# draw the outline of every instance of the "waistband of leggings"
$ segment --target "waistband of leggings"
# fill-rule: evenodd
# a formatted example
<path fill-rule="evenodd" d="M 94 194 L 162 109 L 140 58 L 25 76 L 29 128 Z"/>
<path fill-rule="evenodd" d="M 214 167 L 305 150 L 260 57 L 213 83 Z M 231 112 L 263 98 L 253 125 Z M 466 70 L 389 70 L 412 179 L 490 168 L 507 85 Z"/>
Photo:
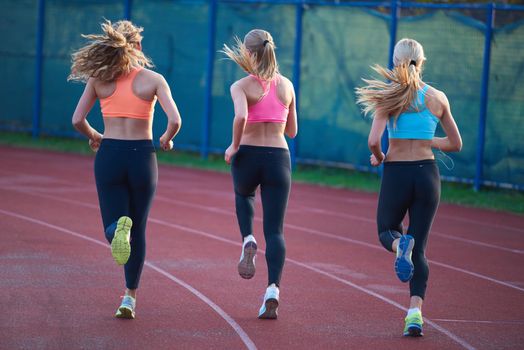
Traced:
<path fill-rule="evenodd" d="M 276 153 L 289 154 L 289 150 L 287 148 L 275 147 L 262 146 L 244 145 L 240 145 L 238 150 L 244 150 L 252 152 L 261 153 Z"/>
<path fill-rule="evenodd" d="M 149 139 L 133 140 L 125 140 L 119 139 L 103 138 L 101 143 L 101 147 L 106 147 L 126 149 L 135 149 L 139 148 L 144 149 L 154 149 L 153 141 Z"/>
<path fill-rule="evenodd" d="M 383 163 L 384 167 L 397 166 L 411 166 L 428 165 L 435 164 L 436 166 L 436 160 L 434 159 L 423 159 L 425 160 L 407 161 L 387 161 Z"/>

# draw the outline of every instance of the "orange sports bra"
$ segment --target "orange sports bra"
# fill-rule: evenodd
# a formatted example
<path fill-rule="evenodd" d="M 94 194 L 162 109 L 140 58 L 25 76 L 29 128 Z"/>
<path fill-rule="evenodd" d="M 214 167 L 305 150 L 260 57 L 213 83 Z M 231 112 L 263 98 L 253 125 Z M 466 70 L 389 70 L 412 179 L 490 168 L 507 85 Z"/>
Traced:
<path fill-rule="evenodd" d="M 132 86 L 135 77 L 142 68 L 135 68 L 127 75 L 123 75 L 116 80 L 116 87 L 114 92 L 106 98 L 100 99 L 100 103 L 103 117 L 124 117 L 140 119 L 153 119 L 154 109 L 157 97 L 150 101 L 145 100 L 137 96 L 133 93 Z"/>

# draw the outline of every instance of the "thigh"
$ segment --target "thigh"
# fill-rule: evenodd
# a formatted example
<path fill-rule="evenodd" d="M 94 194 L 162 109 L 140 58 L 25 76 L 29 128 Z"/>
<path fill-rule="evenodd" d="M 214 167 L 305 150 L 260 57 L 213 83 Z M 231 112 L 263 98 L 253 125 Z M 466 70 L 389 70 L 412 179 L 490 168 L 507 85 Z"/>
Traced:
<path fill-rule="evenodd" d="M 235 193 L 245 196 L 250 195 L 254 195 L 256 189 L 260 183 L 260 172 L 259 170 L 260 162 L 258 154 L 245 149 L 241 147 L 233 158 L 231 165 L 231 171 Z"/>
<path fill-rule="evenodd" d="M 126 167 L 118 150 L 110 148 L 100 148 L 96 155 L 94 171 L 98 197 L 104 228 L 106 228 L 114 222 L 121 216 L 129 214 L 129 207 L 130 193 L 126 173 Z"/>
<path fill-rule="evenodd" d="M 136 226 L 145 225 L 147 218 L 156 190 L 158 179 L 158 169 L 156 155 L 153 149 L 145 148 L 147 149 L 135 151 L 133 155 L 129 159 L 128 172 L 131 201 L 130 202 L 132 217 Z"/>
<path fill-rule="evenodd" d="M 279 152 L 277 153 L 268 155 L 263 167 L 261 186 L 261 196 L 263 208 L 264 226 L 269 228 L 269 232 L 274 230 L 269 226 L 276 226 L 277 230 L 281 231 L 290 193 L 291 183 L 291 170 L 289 152 Z"/>
<path fill-rule="evenodd" d="M 417 169 L 417 173 L 415 181 L 415 192 L 413 202 L 409 209 L 410 224 L 407 232 L 415 238 L 415 249 L 425 249 L 428 237 L 440 200 L 440 178 L 437 164 L 431 163 Z"/>
<path fill-rule="evenodd" d="M 412 199 L 412 190 L 411 177 L 406 166 L 391 166 L 385 165 L 382 177 L 379 197 L 377 211 L 377 224 L 379 233 L 389 230 L 395 230 L 402 233 L 402 222 Z"/>

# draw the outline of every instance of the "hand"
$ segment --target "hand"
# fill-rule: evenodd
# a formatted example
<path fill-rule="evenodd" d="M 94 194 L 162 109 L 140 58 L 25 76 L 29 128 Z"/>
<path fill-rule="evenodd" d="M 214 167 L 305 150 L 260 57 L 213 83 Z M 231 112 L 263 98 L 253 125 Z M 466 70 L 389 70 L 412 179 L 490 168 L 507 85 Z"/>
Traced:
<path fill-rule="evenodd" d="M 89 140 L 89 145 L 92 150 L 92 151 L 97 152 L 101 143 L 103 136 L 102 134 L 96 133 L 95 135 L 94 133 L 94 138 L 90 139 Z"/>
<path fill-rule="evenodd" d="M 167 140 L 167 138 L 163 135 L 159 140 L 160 146 L 164 151 L 168 151 L 173 149 L 173 141 L 171 140 Z"/>
<path fill-rule="evenodd" d="M 385 159 L 386 157 L 383 152 L 381 152 L 382 158 L 383 159 L 379 161 L 374 154 L 371 154 L 370 159 L 370 164 L 375 167 L 380 165 Z"/>
<path fill-rule="evenodd" d="M 231 164 L 231 160 L 234 155 L 238 152 L 238 147 L 234 147 L 234 145 L 232 144 L 226 149 L 224 158 L 227 164 Z"/>

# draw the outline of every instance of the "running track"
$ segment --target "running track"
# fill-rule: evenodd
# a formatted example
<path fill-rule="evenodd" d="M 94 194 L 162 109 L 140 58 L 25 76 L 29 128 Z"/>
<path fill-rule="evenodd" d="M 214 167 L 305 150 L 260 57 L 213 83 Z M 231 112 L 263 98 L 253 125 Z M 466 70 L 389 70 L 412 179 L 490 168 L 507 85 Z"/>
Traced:
<path fill-rule="evenodd" d="M 446 205 L 440 206 L 429 242 L 430 282 L 423 313 L 426 318 L 425 338 L 411 339 L 401 337 L 408 287 L 397 280 L 392 270 L 393 255 L 385 253 L 377 241 L 375 223 L 376 195 L 300 184 L 293 185 L 285 229 L 288 254 L 282 282 L 280 315 L 278 321 L 258 320 L 256 316 L 265 287 L 267 273 L 263 255 L 259 253 L 257 274 L 251 281 L 241 280 L 236 271 L 240 241 L 234 210 L 231 179 L 227 174 L 160 166 L 158 188 L 148 227 L 148 254 L 137 301 L 137 319 L 133 321 L 113 319 L 123 288 L 123 272 L 113 262 L 103 236 L 92 169 L 94 157 L 0 147 L 0 349 L 209 349 L 387 349 L 515 349 L 524 347 L 524 217 L 515 215 Z M 256 235 L 263 254 L 264 246 L 260 218 L 260 205 L 257 201 Z"/>

